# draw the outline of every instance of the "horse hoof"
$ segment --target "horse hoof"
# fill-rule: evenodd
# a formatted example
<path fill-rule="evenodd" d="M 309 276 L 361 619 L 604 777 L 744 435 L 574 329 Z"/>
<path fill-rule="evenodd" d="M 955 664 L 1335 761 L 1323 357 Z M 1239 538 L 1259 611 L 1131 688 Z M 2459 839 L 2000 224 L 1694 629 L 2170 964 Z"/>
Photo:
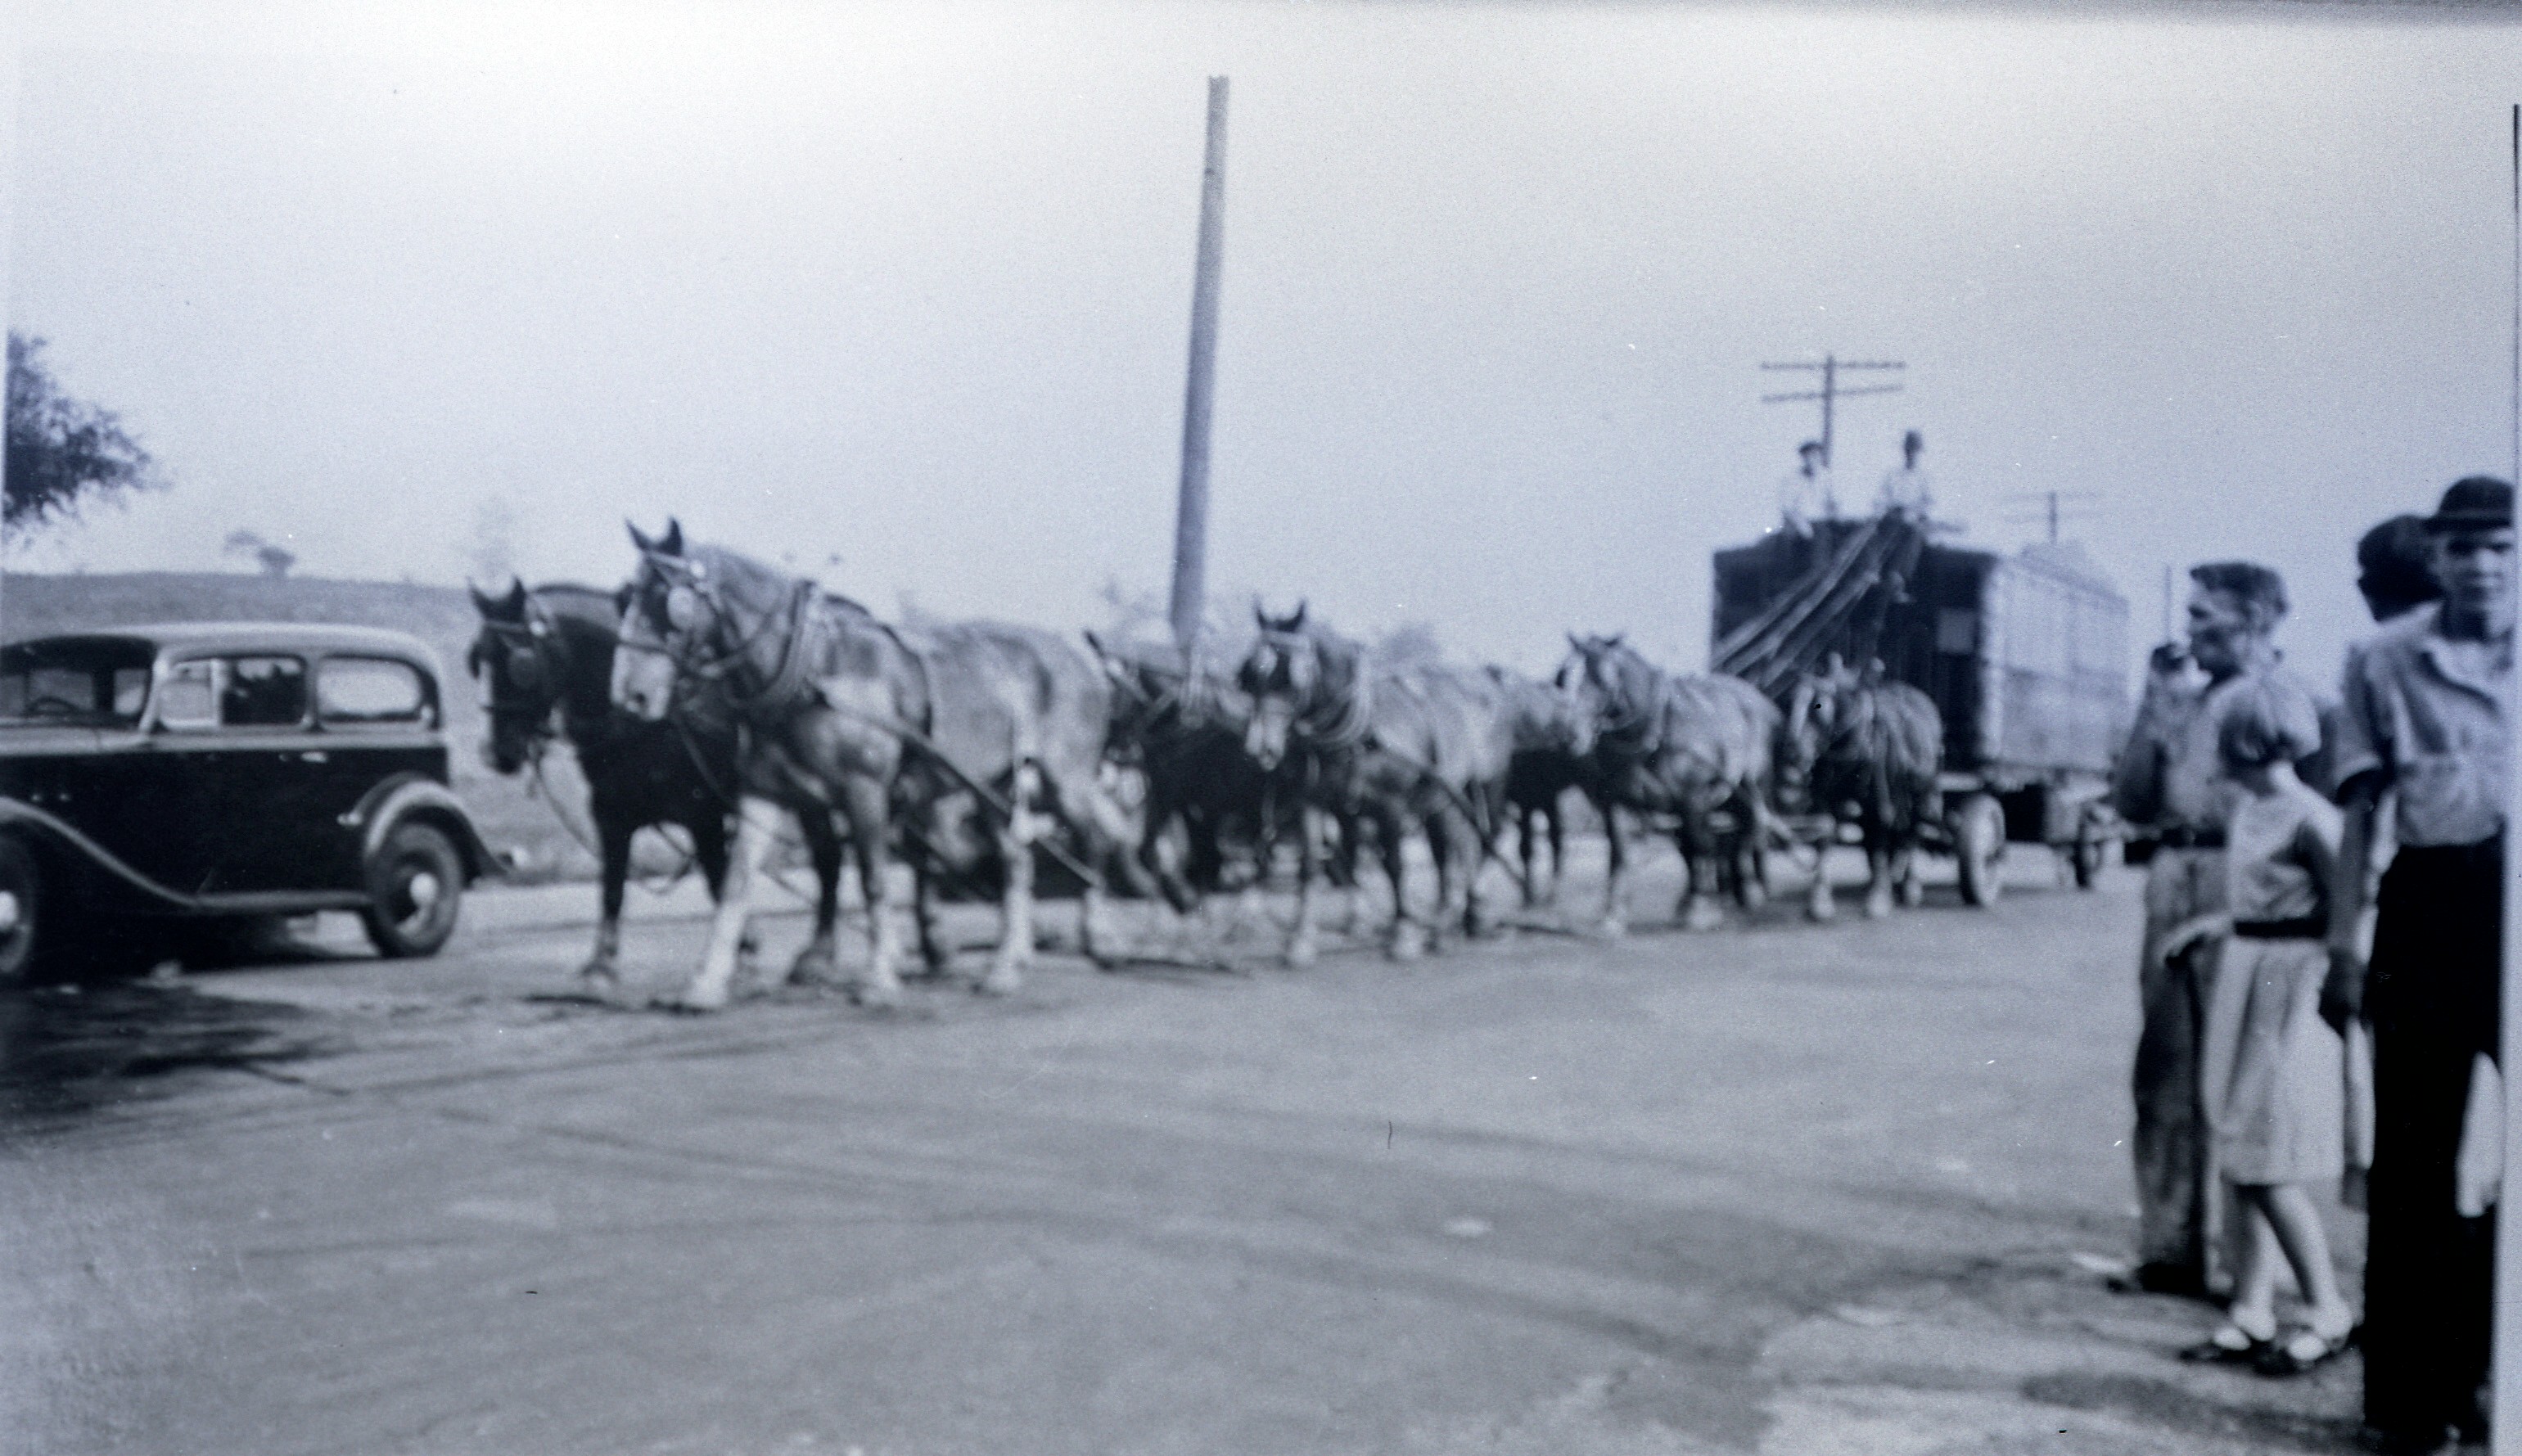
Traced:
<path fill-rule="evenodd" d="M 989 997 L 1003 997 L 1014 995 L 1021 987 L 1021 973 L 1012 965 L 998 965 L 973 984 L 974 994 Z"/>
<path fill-rule="evenodd" d="M 810 946 L 795 958 L 788 973 L 788 978 L 806 984 L 827 984 L 837 979 L 838 968 L 835 953 L 829 948 Z"/>
<path fill-rule="evenodd" d="M 1889 893 L 1869 894 L 1864 906 L 1865 916 L 1869 919 L 1884 919 L 1890 916 L 1892 910 L 1892 900 Z"/>
<path fill-rule="evenodd" d="M 1904 907 L 1914 909 L 1922 907 L 1926 899 L 1925 887 L 1922 883 L 1912 881 L 1903 883 L 1899 890 L 1898 895 L 1899 903 Z"/>
<path fill-rule="evenodd" d="M 1686 928 L 1694 932 L 1706 932 L 1720 929 L 1724 924 L 1724 914 L 1714 906 L 1703 901 L 1690 906 L 1683 916 Z"/>
<path fill-rule="evenodd" d="M 582 980 L 594 987 L 608 990 L 619 985 L 620 977 L 615 963 L 608 959 L 599 959 L 590 961 L 581 967 L 578 973 Z"/>
<path fill-rule="evenodd" d="M 859 981 L 851 988 L 851 1001 L 861 1007 L 875 1010 L 888 1010 L 897 1008 L 902 1004 L 903 994 L 899 983 Z"/>
<path fill-rule="evenodd" d="M 1427 951 L 1426 939 L 1417 927 L 1407 925 L 1395 929 L 1388 947 L 1389 958 L 1396 962 L 1412 962 L 1422 958 Z"/>
<path fill-rule="evenodd" d="M 1284 955 L 1284 963 L 1290 968 L 1301 969 L 1312 967 L 1318 962 L 1318 951 L 1310 941 L 1288 946 Z"/>
<path fill-rule="evenodd" d="M 1826 900 L 1816 900 L 1808 904 L 1806 913 L 1808 919 L 1817 923 L 1832 921 L 1836 916 L 1836 908 L 1833 902 Z"/>
<path fill-rule="evenodd" d="M 667 1010 L 688 1013 L 704 1013 L 724 1010 L 729 999 L 726 988 L 690 986 L 663 1000 L 661 1004 Z"/>

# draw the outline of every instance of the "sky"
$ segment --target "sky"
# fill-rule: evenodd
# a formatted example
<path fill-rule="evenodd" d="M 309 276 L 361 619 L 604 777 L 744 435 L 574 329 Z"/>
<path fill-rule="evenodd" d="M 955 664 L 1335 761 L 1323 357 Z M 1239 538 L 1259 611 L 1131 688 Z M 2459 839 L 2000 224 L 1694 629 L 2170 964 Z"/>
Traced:
<path fill-rule="evenodd" d="M 2366 525 L 2512 460 L 2513 220 L 2507 110 L 2522 90 L 2522 23 L 2464 7 L 2165 6 L 1165 3 L 167 5 L 83 1 L 22 12 L 7 256 L 11 327 L 39 337 L 67 388 L 117 410 L 159 459 L 169 488 L 19 546 L 11 570 L 251 569 L 221 544 L 239 529 L 287 544 L 309 575 L 462 582 L 492 535 L 529 579 L 620 580 L 632 564 L 624 518 L 750 550 L 877 605 L 1078 627 L 1105 621 L 1104 584 L 1161 596 L 1169 566 L 1207 75 L 1232 77 L 1209 582 L 1236 608 L 1255 589 L 1362 634 L 1424 621 L 1461 657 L 1546 669 L 1571 631 L 1620 631 L 1677 669 L 1705 661 L 1710 551 L 1766 531 L 1813 406 L 1759 402 L 1792 382 L 1758 364 L 1837 355 L 1903 360 L 1902 393 L 1843 401 L 1836 442 L 1841 494 L 1866 498 L 1915 427 L 1944 513 L 1999 550 L 2039 536 L 2037 492 L 2086 493 L 2065 526 L 2130 596 L 2135 643 L 2158 634 L 2166 566 L 2242 555 L 2278 566 L 2293 587 L 2292 657 L 2320 678 L 2362 627 L 2351 548 Z"/>

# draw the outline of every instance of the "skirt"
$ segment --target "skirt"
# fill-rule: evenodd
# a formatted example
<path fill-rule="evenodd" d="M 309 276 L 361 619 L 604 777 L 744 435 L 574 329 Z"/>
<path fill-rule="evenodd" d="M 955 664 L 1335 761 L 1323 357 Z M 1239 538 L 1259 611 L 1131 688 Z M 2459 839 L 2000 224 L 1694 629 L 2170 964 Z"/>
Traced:
<path fill-rule="evenodd" d="M 2319 940 L 2230 938 L 2223 942 L 2210 1008 L 2200 1082 L 2218 1172 L 2235 1184 L 2265 1185 L 2333 1180 L 2340 1176 L 2346 1160 L 2345 1060 L 2341 1038 L 2317 1013 L 2329 962 Z"/>

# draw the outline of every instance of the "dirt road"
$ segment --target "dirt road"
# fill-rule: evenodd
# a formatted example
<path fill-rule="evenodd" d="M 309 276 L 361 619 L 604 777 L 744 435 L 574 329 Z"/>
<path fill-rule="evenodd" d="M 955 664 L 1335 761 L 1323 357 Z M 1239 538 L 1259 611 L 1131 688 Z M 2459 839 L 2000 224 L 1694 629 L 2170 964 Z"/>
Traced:
<path fill-rule="evenodd" d="M 1309 972 L 1098 971 L 1056 955 L 1008 1002 L 927 985 L 887 1015 L 793 990 L 696 1020 L 556 1000 L 585 932 L 486 914 L 427 965 L 338 959 L 7 1000 L 0 1371 L 13 1452 L 1137 1453 L 2193 1452 L 2345 1449 L 2357 1386 L 2353 1362 L 2291 1385 L 2178 1365 L 2171 1353 L 2206 1328 L 2196 1306 L 2105 1293 L 2096 1270 L 2129 1240 L 2124 1078 L 2134 1027 L 2135 875 L 2118 870 L 2095 895 L 2053 888 L 2035 851 L 1994 912 L 1959 910 L 1949 887 L 1892 921 L 1803 925 L 1784 910 L 1713 936 L 1646 928 L 1617 945 L 1531 931 L 1411 965 L 1338 954 Z M 663 983 L 697 955 L 697 923 L 634 926 L 631 972 Z M 784 957 L 803 929 L 779 918 L 767 950 Z"/>

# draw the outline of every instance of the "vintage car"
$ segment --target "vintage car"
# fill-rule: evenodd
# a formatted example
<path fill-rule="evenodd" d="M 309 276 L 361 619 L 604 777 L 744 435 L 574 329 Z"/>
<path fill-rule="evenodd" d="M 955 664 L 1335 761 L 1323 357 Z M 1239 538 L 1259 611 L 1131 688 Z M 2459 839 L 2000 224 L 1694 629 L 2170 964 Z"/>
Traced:
<path fill-rule="evenodd" d="M 428 646 L 403 634 L 332 625 L 215 623 L 133 627 L 19 641 L 0 648 L 0 980 L 139 931 L 226 928 L 326 910 L 356 911 L 374 946 L 387 957 L 429 956 L 453 932 L 462 888 L 497 866 L 450 787 L 437 664 Z"/>

